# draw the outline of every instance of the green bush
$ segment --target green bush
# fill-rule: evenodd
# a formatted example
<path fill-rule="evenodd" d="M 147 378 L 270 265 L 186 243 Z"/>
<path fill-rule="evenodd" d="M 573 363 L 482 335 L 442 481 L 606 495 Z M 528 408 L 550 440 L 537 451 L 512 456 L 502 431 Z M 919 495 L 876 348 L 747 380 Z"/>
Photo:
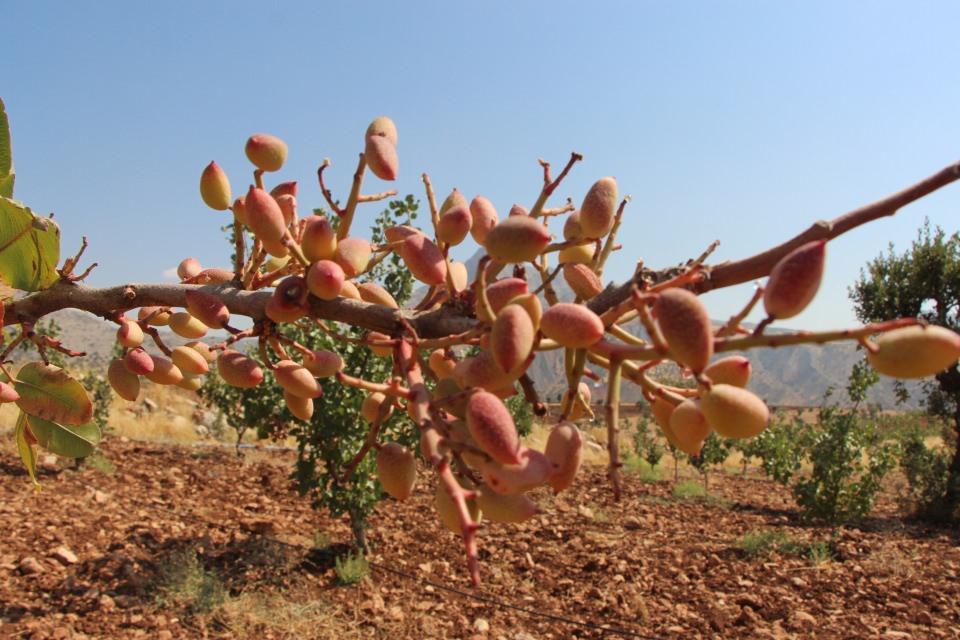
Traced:
<path fill-rule="evenodd" d="M 666 451 L 656 434 L 656 431 L 651 431 L 649 422 L 640 418 L 632 432 L 634 448 L 635 454 L 647 462 L 651 469 L 658 465 Z"/>
<path fill-rule="evenodd" d="M 923 432 L 918 428 L 903 434 L 901 438 L 901 449 L 900 466 L 907 479 L 910 498 L 914 504 L 916 515 L 922 519 L 949 521 L 960 516 L 943 498 L 947 493 L 947 486 L 949 479 L 950 452 L 946 449 L 934 449 L 926 445 Z"/>
<path fill-rule="evenodd" d="M 861 411 L 860 407 L 870 386 L 878 381 L 878 374 L 863 361 L 855 365 L 850 375 L 847 393 L 854 405 L 852 409 L 842 409 L 834 405 L 826 405 L 832 392 L 828 391 L 818 415 L 817 424 L 805 448 L 805 455 L 812 466 L 811 475 L 793 483 L 793 493 L 806 518 L 836 523 L 859 519 L 867 515 L 872 508 L 884 477 L 896 464 L 896 446 L 882 441 L 876 426 L 876 409 Z"/>

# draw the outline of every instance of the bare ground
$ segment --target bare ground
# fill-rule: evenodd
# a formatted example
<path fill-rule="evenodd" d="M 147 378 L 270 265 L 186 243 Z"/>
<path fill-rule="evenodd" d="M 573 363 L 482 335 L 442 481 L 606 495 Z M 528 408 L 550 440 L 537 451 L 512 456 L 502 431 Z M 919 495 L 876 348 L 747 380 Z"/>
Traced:
<path fill-rule="evenodd" d="M 544 513 L 521 525 L 485 525 L 481 537 L 483 586 L 469 588 L 458 538 L 440 527 L 432 513 L 432 487 L 425 474 L 409 502 L 382 502 L 371 522 L 371 574 L 351 585 L 341 586 L 333 561 L 351 540 L 347 523 L 314 511 L 290 489 L 291 453 L 257 453 L 239 461 L 230 450 L 114 441 L 103 445 L 103 460 L 78 472 L 53 463 L 42 471 L 43 490 L 35 492 L 13 454 L 0 455 L 0 526 L 5 533 L 0 551 L 0 636 L 15 638 L 507 638 L 855 638 L 960 638 L 960 532 L 907 522 L 897 504 L 887 495 L 865 523 L 836 530 L 803 524 L 786 490 L 757 476 L 721 473 L 712 479 L 710 498 L 676 497 L 673 482 L 643 482 L 638 475 L 627 476 L 625 500 L 613 503 L 600 468 L 587 468 L 574 490 L 555 498 L 544 492 L 538 495 Z"/>

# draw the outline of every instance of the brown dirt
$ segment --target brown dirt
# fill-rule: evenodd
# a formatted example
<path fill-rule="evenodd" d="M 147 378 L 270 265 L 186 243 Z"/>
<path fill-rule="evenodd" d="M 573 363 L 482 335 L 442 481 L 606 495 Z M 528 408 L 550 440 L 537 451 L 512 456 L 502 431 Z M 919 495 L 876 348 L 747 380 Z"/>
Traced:
<path fill-rule="evenodd" d="M 0 636 L 38 638 L 221 638 L 589 638 L 612 637 L 743 638 L 960 638 L 960 533 L 904 522 L 895 503 L 886 496 L 866 523 L 837 530 L 802 525 L 787 492 L 766 480 L 723 473 L 712 480 L 710 500 L 676 498 L 670 482 L 643 483 L 636 474 L 626 478 L 626 498 L 613 504 L 600 468 L 588 468 L 575 489 L 556 498 L 538 494 L 544 513 L 522 525 L 485 525 L 481 538 L 483 586 L 475 590 L 468 587 L 458 538 L 442 529 L 431 514 L 432 488 L 423 480 L 408 503 L 383 502 L 371 522 L 372 575 L 351 586 L 339 586 L 332 560 L 350 539 L 347 523 L 312 511 L 290 488 L 291 453 L 253 453 L 241 462 L 228 450 L 109 441 L 102 450 L 116 469 L 46 467 L 42 474 L 43 491 L 35 492 L 11 453 L 0 454 L 0 527 L 6 532 L 0 552 Z M 802 552 L 749 555 L 737 545 L 746 533 L 776 531 L 803 545 L 822 541 L 832 557 L 816 565 Z M 191 566 L 208 578 L 207 590 L 170 587 L 171 568 Z M 55 558 L 57 548 L 66 546 L 77 558 Z M 330 544 L 314 549 L 317 531 Z M 548 615 L 583 623 L 581 627 Z"/>

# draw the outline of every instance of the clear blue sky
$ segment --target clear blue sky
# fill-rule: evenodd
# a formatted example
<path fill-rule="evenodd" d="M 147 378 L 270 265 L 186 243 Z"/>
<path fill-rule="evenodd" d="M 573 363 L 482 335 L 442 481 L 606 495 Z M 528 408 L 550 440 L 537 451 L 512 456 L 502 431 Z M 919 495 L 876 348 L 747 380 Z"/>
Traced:
<path fill-rule="evenodd" d="M 743 258 L 800 231 L 816 219 L 831 217 L 894 191 L 960 158 L 959 2 L 908 2 L 710 2 L 292 3 L 186 2 L 174 3 L 3 3 L 4 35 L 0 42 L 0 90 L 12 121 L 18 197 L 41 212 L 55 212 L 64 232 L 64 250 L 72 252 L 85 232 L 92 242 L 88 255 L 101 263 L 92 284 L 162 280 L 163 272 L 190 254 L 211 266 L 224 263 L 229 251 L 218 228 L 227 218 L 204 207 L 196 190 L 200 170 L 213 158 L 226 168 L 237 193 L 251 180 L 242 145 L 251 132 L 271 132 L 290 143 L 290 157 L 281 177 L 301 180 L 301 209 L 323 204 L 313 176 L 321 158 L 331 157 L 330 185 L 344 199 L 364 129 L 373 116 L 389 114 L 399 125 L 401 172 L 396 188 L 422 196 L 419 173 L 428 171 L 441 196 L 456 185 L 468 195 L 485 194 L 504 216 L 513 201 L 531 205 L 540 187 L 539 156 L 561 165 L 573 149 L 586 156 L 557 194 L 579 202 L 592 180 L 612 174 L 633 198 L 620 236 L 626 246 L 608 271 L 617 280 L 627 277 L 637 258 L 660 267 L 694 256 L 714 239 L 722 240 L 716 259 Z M 830 244 L 826 281 L 816 302 L 790 325 L 820 329 L 854 322 L 846 292 L 862 265 L 892 242 L 906 246 L 925 216 L 952 232 L 960 226 L 960 184 Z M 728 317 L 749 295 L 749 286 L 705 296 L 714 318 Z M 368 205 L 358 221 L 367 225 L 378 209 Z M 386 187 L 372 178 L 367 191 Z"/>

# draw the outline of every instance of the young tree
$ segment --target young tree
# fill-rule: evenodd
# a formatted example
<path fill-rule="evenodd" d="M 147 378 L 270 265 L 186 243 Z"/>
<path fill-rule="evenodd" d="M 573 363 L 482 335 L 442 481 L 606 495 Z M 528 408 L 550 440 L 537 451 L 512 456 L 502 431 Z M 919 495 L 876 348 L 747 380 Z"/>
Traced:
<path fill-rule="evenodd" d="M 913 317 L 956 331 L 960 325 L 960 234 L 947 235 L 940 227 L 932 228 L 926 220 L 912 244 L 904 253 L 895 253 L 892 243 L 886 252 L 870 262 L 850 291 L 858 317 L 863 323 L 891 317 Z M 925 505 L 924 514 L 934 520 L 943 520 L 955 517 L 960 506 L 960 448 L 957 444 L 960 433 L 960 371 L 955 360 L 924 384 L 926 406 L 931 413 L 952 419 L 954 426 L 954 445 L 942 493 Z"/>
<path fill-rule="evenodd" d="M 282 390 L 287 411 L 300 422 L 311 422 L 316 406 L 348 387 L 362 391 L 364 420 L 345 425 L 349 437 L 323 442 L 356 469 L 373 452 L 381 486 L 398 500 L 408 497 L 416 479 L 415 455 L 381 427 L 393 407 L 408 417 L 403 429 L 418 439 L 420 454 L 437 478 L 436 508 L 441 521 L 462 536 L 472 582 L 479 582 L 477 539 L 480 510 L 509 522 L 520 521 L 538 511 L 526 492 L 546 484 L 558 492 L 571 486 L 579 467 L 583 440 L 571 418 L 589 411 L 585 374 L 605 381 L 610 480 L 615 498 L 622 492 L 618 443 L 620 392 L 624 380 L 641 386 L 669 440 L 695 451 L 710 432 L 729 438 L 751 438 L 766 429 L 770 414 L 764 402 L 745 388 L 750 364 L 744 357 L 715 360 L 713 355 L 762 347 L 881 337 L 872 347 L 875 367 L 906 377 L 932 374 L 960 358 L 960 334 L 921 326 L 916 318 L 895 319 L 839 331 L 766 335 L 768 324 L 798 315 L 820 288 L 827 240 L 906 205 L 960 178 L 960 164 L 951 165 L 903 191 L 825 223 L 819 222 L 789 241 L 743 260 L 707 265 L 716 242 L 697 258 L 663 269 L 641 268 L 624 284 L 601 284 L 629 198 L 621 198 L 615 178 L 599 178 L 586 193 L 580 206 L 547 207 L 548 201 L 582 157 L 575 152 L 555 178 L 550 164 L 541 160 L 542 186 L 530 210 L 516 204 L 502 220 L 486 197 L 468 200 L 456 189 L 438 206 L 429 176 L 422 174 L 432 223 L 425 229 L 395 224 L 366 239 L 352 228 L 358 205 L 390 199 L 397 192 L 362 193 L 366 174 L 390 182 L 398 176 L 397 130 L 390 118 L 378 117 L 368 127 L 346 202 L 341 206 L 325 183 L 325 160 L 316 175 L 331 215 L 298 216 L 296 182 L 265 182 L 285 165 L 287 145 L 273 135 L 255 134 L 245 144 L 254 183 L 235 199 L 226 173 L 213 161 L 200 174 L 200 196 L 208 206 L 232 218 L 234 246 L 230 267 L 204 268 L 192 257 L 181 261 L 179 284 L 127 284 L 101 289 L 85 287 L 76 269 L 83 250 L 60 265 L 58 227 L 13 199 L 13 171 L 5 116 L 0 125 L 0 278 L 26 295 L 3 303 L 3 324 L 21 326 L 0 360 L 24 340 L 36 345 L 43 361 L 50 350 L 77 355 L 55 339 L 35 331 L 39 318 L 67 306 L 88 311 L 118 325 L 117 338 L 125 353 L 107 371 L 113 388 L 127 400 L 137 399 L 141 375 L 156 383 L 198 388 L 214 361 L 217 375 L 234 387 L 257 389 L 272 379 Z M 85 455 L 99 437 L 86 392 L 66 372 L 45 362 L 29 363 L 0 385 L 0 400 L 17 402 L 22 413 L 15 433 L 22 458 L 32 472 L 36 444 L 67 456 Z M 521 392 L 537 413 L 543 408 L 527 370 L 541 351 L 564 350 L 566 387 L 560 415 L 542 452 L 523 445 L 504 399 Z M 728 323 L 716 330 L 698 294 L 764 277 L 769 280 Z M 385 260 L 397 260 L 427 291 L 412 308 L 402 308 L 390 292 L 365 279 Z M 469 235 L 484 251 L 474 276 L 448 254 Z M 688 371 L 696 386 L 678 389 L 657 379 L 655 365 L 672 361 Z M 212 327 L 229 336 L 209 347 L 197 342 L 171 350 L 156 326 L 197 341 Z M 360 346 L 383 358 L 389 378 L 346 366 Z M 767 318 L 751 333 L 740 323 L 762 298 Z M 577 297 L 561 302 L 550 282 L 561 273 Z M 630 333 L 624 325 L 635 317 L 642 321 L 650 341 Z M 332 340 L 316 350 L 302 332 L 322 332 Z M 229 324 L 233 315 L 250 317 L 253 326 L 242 330 Z M 563 215 L 562 241 L 547 227 Z M 542 287 L 531 290 L 528 273 L 536 273 Z M 588 361 L 606 373 L 584 372 Z M 319 443 L 311 442 L 305 451 L 313 456 Z M 249 338 L 257 347 L 237 347 Z M 671 414 L 683 414 L 675 429 Z"/>

